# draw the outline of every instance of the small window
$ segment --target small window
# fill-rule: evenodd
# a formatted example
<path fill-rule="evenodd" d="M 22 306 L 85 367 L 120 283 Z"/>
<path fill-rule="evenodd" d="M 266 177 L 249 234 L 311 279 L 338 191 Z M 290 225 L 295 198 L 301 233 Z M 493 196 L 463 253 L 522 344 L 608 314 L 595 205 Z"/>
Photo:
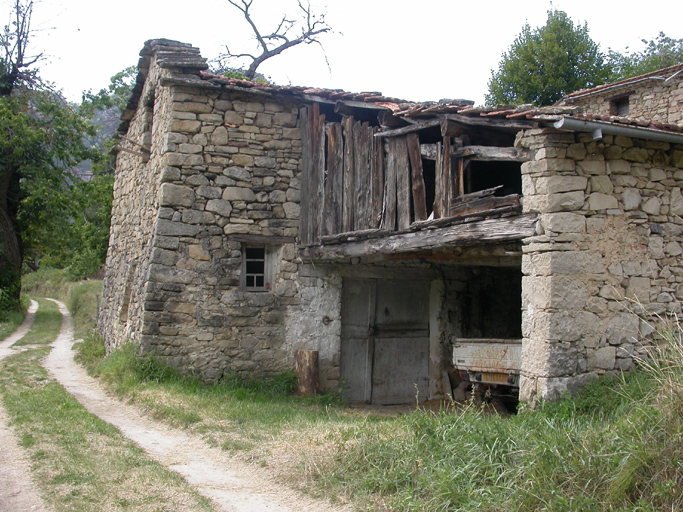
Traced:
<path fill-rule="evenodd" d="M 269 252 L 265 246 L 256 246 L 244 244 L 242 248 L 242 273 L 241 284 L 243 289 L 254 291 L 266 291 L 271 289 L 269 261 Z"/>
<path fill-rule="evenodd" d="M 626 116 L 630 113 L 629 96 L 624 96 L 611 100 L 610 110 L 612 115 L 622 116 Z"/>

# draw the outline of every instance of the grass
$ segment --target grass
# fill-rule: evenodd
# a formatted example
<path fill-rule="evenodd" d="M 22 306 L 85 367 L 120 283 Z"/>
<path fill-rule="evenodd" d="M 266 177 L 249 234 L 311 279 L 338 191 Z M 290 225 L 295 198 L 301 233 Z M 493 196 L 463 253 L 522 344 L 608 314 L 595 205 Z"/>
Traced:
<path fill-rule="evenodd" d="M 21 324 L 24 318 L 25 312 L 12 311 L 14 312 L 4 312 L 0 313 L 0 342 L 6 338 L 12 334 Z"/>
<path fill-rule="evenodd" d="M 35 348 L 5 359 L 0 372 L 0 394 L 21 445 L 29 453 L 31 467 L 43 497 L 55 511 L 101 511 L 128 510 L 157 512 L 174 510 L 211 511 L 210 503 L 190 488 L 181 477 L 148 458 L 141 449 L 125 438 L 117 429 L 88 413 L 80 404 L 49 376 L 41 366 L 40 361 L 47 353 L 48 348 Z"/>
<path fill-rule="evenodd" d="M 87 335 L 79 347 L 81 361 L 120 395 L 144 407 L 157 418 L 189 430 L 241 458 L 269 466 L 276 475 L 309 492 L 354 504 L 359 510 L 390 511 L 608 511 L 648 512 L 683 509 L 683 374 L 683 344 L 679 328 L 667 334 L 657 354 L 637 372 L 593 382 L 575 397 L 551 404 L 540 404 L 534 411 L 524 407 L 517 416 L 497 416 L 471 404 L 463 408 L 446 407 L 438 413 L 422 410 L 396 417 L 379 417 L 346 408 L 334 395 L 308 401 L 291 395 L 292 374 L 272 380 L 246 382 L 233 378 L 210 386 L 159 364 L 149 356 L 140 357 L 135 346 L 130 344 L 105 357 L 101 339 Z"/>
<path fill-rule="evenodd" d="M 35 315 L 33 324 L 26 335 L 20 340 L 14 344 L 14 346 L 31 345 L 48 345 L 53 342 L 59 333 L 61 328 L 62 318 L 57 306 L 54 302 L 43 299 L 36 299 L 39 305 L 39 308 Z"/>

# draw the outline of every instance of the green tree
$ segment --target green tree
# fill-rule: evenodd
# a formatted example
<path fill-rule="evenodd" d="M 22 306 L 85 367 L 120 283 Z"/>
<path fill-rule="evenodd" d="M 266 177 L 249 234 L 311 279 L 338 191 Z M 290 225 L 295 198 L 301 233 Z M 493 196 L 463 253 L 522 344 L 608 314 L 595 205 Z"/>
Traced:
<path fill-rule="evenodd" d="M 641 39 L 646 49 L 631 54 L 628 50 L 624 54 L 610 50 L 608 58 L 614 73 L 614 80 L 620 80 L 652 72 L 659 69 L 683 63 L 683 39 L 673 39 L 660 32 L 658 36 L 651 40 Z"/>
<path fill-rule="evenodd" d="M 599 47 L 590 37 L 587 24 L 575 25 L 565 12 L 557 10 L 549 10 L 545 26 L 532 30 L 527 23 L 508 50 L 504 52 L 497 70 L 493 70 L 488 84 L 487 105 L 509 105 L 530 103 L 541 106 L 553 104 L 568 93 L 608 82 L 611 77 L 611 72 Z"/>
<path fill-rule="evenodd" d="M 31 30 L 32 0 L 16 0 L 12 7 L 9 22 L 0 34 L 0 144 L 0 309 L 10 309 L 17 306 L 20 292 L 20 276 L 24 252 L 22 236 L 27 229 L 29 219 L 35 219 L 41 206 L 39 198 L 44 197 L 50 200 L 58 197 L 74 180 L 69 170 L 81 160 L 98 157 L 87 142 L 87 136 L 95 136 L 95 130 L 91 123 L 63 100 L 59 95 L 45 88 L 40 80 L 35 66 L 40 60 L 40 55 L 30 57 L 28 52 Z"/>

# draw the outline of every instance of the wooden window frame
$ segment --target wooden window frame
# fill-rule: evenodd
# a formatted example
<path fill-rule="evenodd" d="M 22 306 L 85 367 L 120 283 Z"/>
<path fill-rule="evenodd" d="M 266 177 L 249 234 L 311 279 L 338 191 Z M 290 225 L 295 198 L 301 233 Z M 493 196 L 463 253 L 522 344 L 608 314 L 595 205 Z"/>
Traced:
<path fill-rule="evenodd" d="M 242 243 L 241 250 L 241 264 L 240 287 L 242 290 L 252 292 L 269 292 L 272 288 L 272 248 L 264 244 L 260 244 Z M 254 263 L 258 265 L 259 261 L 263 263 L 263 267 L 262 272 L 249 269 L 248 263 Z M 248 254 L 248 251 L 254 250 L 259 252 L 263 250 L 262 255 Z M 263 281 L 262 285 L 257 283 L 260 277 Z"/>

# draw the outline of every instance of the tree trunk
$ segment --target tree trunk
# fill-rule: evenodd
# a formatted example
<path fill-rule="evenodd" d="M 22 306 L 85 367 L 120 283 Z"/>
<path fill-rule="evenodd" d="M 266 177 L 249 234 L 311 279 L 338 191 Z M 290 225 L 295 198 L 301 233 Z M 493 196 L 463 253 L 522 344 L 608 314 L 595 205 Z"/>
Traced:
<path fill-rule="evenodd" d="M 0 310 L 6 310 L 15 309 L 19 305 L 22 256 L 21 243 L 16 224 L 16 210 L 13 206 L 18 198 L 13 197 L 18 187 L 18 183 L 12 183 L 16 181 L 16 173 L 9 169 L 0 169 Z"/>

